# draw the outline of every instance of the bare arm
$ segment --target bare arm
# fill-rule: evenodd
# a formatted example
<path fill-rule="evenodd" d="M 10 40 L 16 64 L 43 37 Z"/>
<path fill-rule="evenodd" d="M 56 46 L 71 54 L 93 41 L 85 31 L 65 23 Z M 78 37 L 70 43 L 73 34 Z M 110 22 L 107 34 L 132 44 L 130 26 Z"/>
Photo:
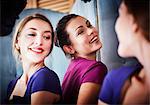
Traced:
<path fill-rule="evenodd" d="M 38 91 L 40 92 L 36 92 L 31 95 L 31 105 L 39 105 L 52 104 L 58 102 L 60 100 L 60 96 L 56 94 L 50 92 L 44 91 Z"/>
<path fill-rule="evenodd" d="M 100 89 L 100 85 L 95 83 L 91 83 L 90 82 L 86 83 L 83 83 L 80 88 L 77 102 L 77 105 L 82 105 L 93 104 L 97 104 L 98 102 L 98 96 Z"/>
<path fill-rule="evenodd" d="M 104 101 L 98 100 L 98 105 L 107 105 L 109 104 L 102 102 Z"/>

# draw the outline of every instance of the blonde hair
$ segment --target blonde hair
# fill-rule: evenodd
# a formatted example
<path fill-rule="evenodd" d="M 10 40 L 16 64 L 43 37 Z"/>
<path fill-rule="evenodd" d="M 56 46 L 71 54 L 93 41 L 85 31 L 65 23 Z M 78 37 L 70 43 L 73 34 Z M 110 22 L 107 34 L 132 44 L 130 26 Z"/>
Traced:
<path fill-rule="evenodd" d="M 20 58 L 21 53 L 20 55 L 20 49 L 16 47 L 16 45 L 17 39 L 20 34 L 20 33 L 26 24 L 27 23 L 32 20 L 35 19 L 39 19 L 44 21 L 48 23 L 49 23 L 50 26 L 52 30 L 52 42 L 53 42 L 54 38 L 54 33 L 53 28 L 51 23 L 44 15 L 38 14 L 32 14 L 34 15 L 30 15 L 22 19 L 17 25 L 13 36 L 12 43 L 12 51 L 15 58 L 17 62 L 20 61 L 21 57 Z M 53 47 L 53 43 L 52 44 L 51 46 L 50 53 Z"/>

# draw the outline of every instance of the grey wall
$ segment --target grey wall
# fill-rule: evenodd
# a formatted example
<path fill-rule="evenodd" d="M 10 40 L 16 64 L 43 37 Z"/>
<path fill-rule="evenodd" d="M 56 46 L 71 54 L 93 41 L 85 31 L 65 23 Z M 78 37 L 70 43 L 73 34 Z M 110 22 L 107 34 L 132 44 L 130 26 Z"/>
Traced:
<path fill-rule="evenodd" d="M 119 57 L 118 52 L 117 54 L 118 41 L 115 30 L 115 23 L 118 16 L 118 9 L 120 0 L 97 0 L 98 9 L 99 17 L 98 15 L 99 19 L 99 26 L 101 27 L 99 27 L 101 31 L 100 32 L 101 38 L 103 45 L 103 47 L 101 51 L 101 57 L 102 61 L 106 64 L 109 69 L 116 68 L 120 66 L 121 64 L 125 62 L 125 60 Z"/>
<path fill-rule="evenodd" d="M 6 95 L 6 91 L 8 83 L 10 80 L 15 78 L 16 74 L 16 69 L 15 62 L 12 56 L 11 49 L 11 39 L 12 39 L 11 35 L 7 35 L 9 36 L 1 37 L 0 38 L 0 97 L 2 101 Z"/>

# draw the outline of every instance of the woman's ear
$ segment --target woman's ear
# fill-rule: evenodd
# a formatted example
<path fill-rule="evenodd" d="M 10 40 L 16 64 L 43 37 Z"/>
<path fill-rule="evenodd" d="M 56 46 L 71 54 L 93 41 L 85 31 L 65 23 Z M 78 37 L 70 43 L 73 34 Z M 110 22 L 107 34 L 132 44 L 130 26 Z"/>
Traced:
<path fill-rule="evenodd" d="M 139 31 L 139 28 L 137 23 L 132 15 L 130 15 L 130 23 L 132 31 L 136 33 L 137 32 Z"/>
<path fill-rule="evenodd" d="M 20 48 L 18 41 L 18 36 L 15 43 L 15 46 L 18 51 Z"/>
<path fill-rule="evenodd" d="M 54 34 L 54 42 L 55 46 L 59 47 L 59 42 L 55 31 Z"/>
<path fill-rule="evenodd" d="M 64 45 L 63 48 L 64 51 L 69 54 L 74 54 L 75 52 L 74 48 L 70 45 Z"/>

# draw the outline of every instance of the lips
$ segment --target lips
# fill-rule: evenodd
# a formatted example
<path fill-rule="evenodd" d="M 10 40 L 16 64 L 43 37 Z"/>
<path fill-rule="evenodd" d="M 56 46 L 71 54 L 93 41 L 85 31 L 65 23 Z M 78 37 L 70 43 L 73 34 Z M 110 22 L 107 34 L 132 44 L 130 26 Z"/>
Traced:
<path fill-rule="evenodd" d="M 98 36 L 94 36 L 90 41 L 89 43 L 91 44 L 92 43 L 98 40 Z"/>
<path fill-rule="evenodd" d="M 42 53 L 44 50 L 41 48 L 28 48 L 32 51 L 38 53 Z"/>

